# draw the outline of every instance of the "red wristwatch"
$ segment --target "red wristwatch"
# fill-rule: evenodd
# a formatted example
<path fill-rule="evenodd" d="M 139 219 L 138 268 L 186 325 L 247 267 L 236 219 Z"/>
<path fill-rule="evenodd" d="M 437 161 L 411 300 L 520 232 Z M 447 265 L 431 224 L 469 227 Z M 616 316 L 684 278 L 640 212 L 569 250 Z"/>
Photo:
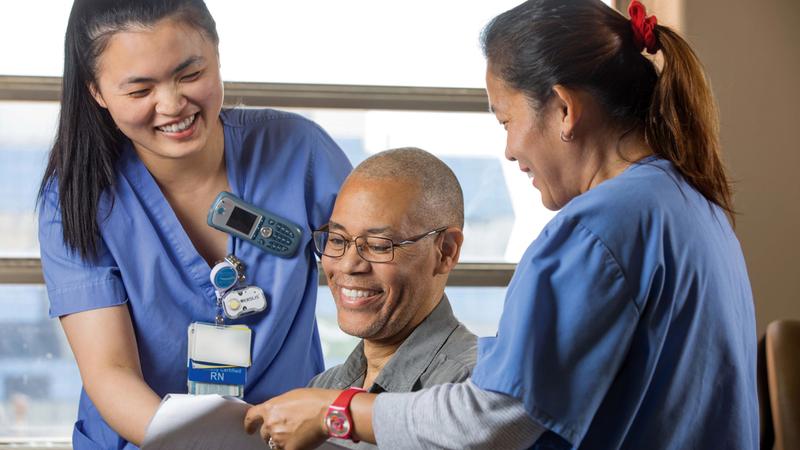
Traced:
<path fill-rule="evenodd" d="M 353 397 L 359 393 L 365 392 L 365 389 L 354 387 L 350 387 L 339 395 L 336 399 L 328 408 L 325 419 L 325 424 L 328 430 L 328 435 L 333 438 L 346 439 L 350 439 L 354 442 L 358 442 L 353 433 L 353 423 L 350 411 L 350 404 Z"/>

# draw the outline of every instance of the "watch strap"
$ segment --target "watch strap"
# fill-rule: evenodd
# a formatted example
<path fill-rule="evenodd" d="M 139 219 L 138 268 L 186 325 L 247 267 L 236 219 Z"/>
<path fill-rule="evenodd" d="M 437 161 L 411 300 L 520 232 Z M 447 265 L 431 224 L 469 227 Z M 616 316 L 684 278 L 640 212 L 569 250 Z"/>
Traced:
<path fill-rule="evenodd" d="M 355 443 L 360 442 L 355 438 L 354 431 L 353 421 L 350 409 L 350 404 L 354 396 L 359 393 L 366 392 L 366 390 L 358 387 L 350 387 L 339 394 L 339 395 L 329 407 L 326 417 L 326 423 L 328 426 L 328 435 L 333 438 L 348 439 Z M 349 429 L 344 433 L 339 430 L 332 429 L 331 426 L 337 423 L 344 425 Z"/>
<path fill-rule="evenodd" d="M 352 399 L 355 395 L 359 393 L 366 392 L 366 390 L 361 388 L 355 387 L 351 387 L 341 392 L 331 405 L 338 407 L 345 408 L 349 411 L 349 406 Z"/>

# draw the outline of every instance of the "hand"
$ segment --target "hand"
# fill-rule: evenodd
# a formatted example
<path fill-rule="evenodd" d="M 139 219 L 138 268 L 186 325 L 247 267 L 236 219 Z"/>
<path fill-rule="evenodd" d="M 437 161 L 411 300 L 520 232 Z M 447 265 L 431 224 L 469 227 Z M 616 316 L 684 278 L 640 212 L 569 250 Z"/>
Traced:
<path fill-rule="evenodd" d="M 274 446 L 281 449 L 288 450 L 312 449 L 322 444 L 327 438 L 327 433 L 324 428 L 324 420 L 328 407 L 336 398 L 340 392 L 335 390 L 315 389 L 296 389 L 258 405 L 251 407 L 246 414 L 244 425 L 246 432 L 250 434 L 259 431 L 265 442 L 272 440 Z"/>

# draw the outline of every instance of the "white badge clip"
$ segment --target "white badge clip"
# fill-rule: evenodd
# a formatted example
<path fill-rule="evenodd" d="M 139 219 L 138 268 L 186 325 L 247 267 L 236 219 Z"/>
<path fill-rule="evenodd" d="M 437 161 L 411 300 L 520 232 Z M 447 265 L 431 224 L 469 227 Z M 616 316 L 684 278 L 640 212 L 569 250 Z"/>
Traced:
<path fill-rule="evenodd" d="M 222 297 L 223 310 L 226 317 L 230 319 L 236 319 L 240 317 L 264 311 L 267 307 L 267 299 L 262 289 L 256 286 L 248 286 L 241 289 L 236 289 L 229 292 Z"/>

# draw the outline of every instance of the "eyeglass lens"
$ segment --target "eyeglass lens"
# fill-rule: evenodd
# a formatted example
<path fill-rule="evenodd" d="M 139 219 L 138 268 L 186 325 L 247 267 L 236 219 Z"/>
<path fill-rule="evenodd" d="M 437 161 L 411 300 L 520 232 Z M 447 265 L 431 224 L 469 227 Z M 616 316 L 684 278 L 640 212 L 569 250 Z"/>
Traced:
<path fill-rule="evenodd" d="M 359 236 L 354 241 L 357 251 L 361 257 L 368 261 L 375 262 L 387 262 L 392 260 L 393 256 L 393 243 L 390 239 L 372 236 Z M 332 232 L 319 231 L 314 233 L 314 239 L 317 250 L 325 256 L 336 257 L 342 256 L 353 241 L 347 239 L 338 233 Z"/>

